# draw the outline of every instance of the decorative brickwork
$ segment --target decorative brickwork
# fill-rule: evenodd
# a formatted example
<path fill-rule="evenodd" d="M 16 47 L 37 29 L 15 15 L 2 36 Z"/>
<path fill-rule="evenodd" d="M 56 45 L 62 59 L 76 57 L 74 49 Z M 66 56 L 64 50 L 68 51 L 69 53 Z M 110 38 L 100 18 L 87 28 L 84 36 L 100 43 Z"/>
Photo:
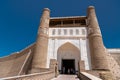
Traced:
<path fill-rule="evenodd" d="M 36 71 L 38 70 L 35 71 L 35 68 L 38 68 L 36 69 L 41 68 L 46 68 L 47 60 L 47 55 L 48 41 L 48 34 L 49 24 L 50 14 L 50 10 L 47 8 L 45 8 L 42 15 L 39 27 L 37 40 L 36 43 L 34 54 L 32 64 L 32 72 L 38 72 Z"/>
<path fill-rule="evenodd" d="M 88 36 L 90 44 L 90 48 L 91 56 L 92 69 L 97 69 L 106 70 L 104 69 L 108 70 L 108 68 L 109 70 L 106 56 L 107 52 L 106 54 L 104 46 L 102 39 L 102 36 L 99 28 L 99 24 L 98 24 L 94 8 L 95 7 L 91 6 L 88 8 L 88 16 L 87 14 L 88 20 L 88 24 L 89 30 L 88 28 L 89 33 Z"/>
<path fill-rule="evenodd" d="M 43 12 L 40 22 L 38 33 L 36 41 L 33 45 L 26 48 L 18 53 L 13 54 L 7 57 L 3 58 L 0 59 L 0 77 L 4 80 L 12 80 L 16 79 L 25 80 L 49 80 L 59 75 L 58 68 L 60 72 L 61 73 L 66 74 L 73 74 L 78 73 L 78 76 L 82 78 L 80 79 L 87 80 L 101 80 L 100 77 L 104 80 L 112 80 L 114 76 L 115 80 L 120 80 L 120 65 L 119 54 L 110 55 L 104 46 L 100 29 L 97 19 L 94 7 L 90 6 L 88 9 L 88 15 L 86 16 L 62 17 L 50 18 L 50 10 L 47 8 L 44 9 Z"/>

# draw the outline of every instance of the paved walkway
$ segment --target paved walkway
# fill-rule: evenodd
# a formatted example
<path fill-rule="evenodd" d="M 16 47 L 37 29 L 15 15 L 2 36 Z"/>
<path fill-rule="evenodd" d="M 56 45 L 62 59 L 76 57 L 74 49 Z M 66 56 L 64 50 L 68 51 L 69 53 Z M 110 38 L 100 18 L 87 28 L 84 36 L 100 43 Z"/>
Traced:
<path fill-rule="evenodd" d="M 77 75 L 60 75 L 56 78 L 50 80 L 79 80 L 77 77 Z"/>

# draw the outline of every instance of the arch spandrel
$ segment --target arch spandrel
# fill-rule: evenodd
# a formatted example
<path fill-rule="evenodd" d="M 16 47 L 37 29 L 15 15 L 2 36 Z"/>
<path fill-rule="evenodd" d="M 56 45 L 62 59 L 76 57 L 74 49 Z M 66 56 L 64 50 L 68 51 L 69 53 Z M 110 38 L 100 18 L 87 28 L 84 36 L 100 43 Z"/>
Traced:
<path fill-rule="evenodd" d="M 59 48 L 66 44 L 70 44 L 77 48 L 79 51 L 80 49 L 78 42 L 71 41 L 67 40 L 69 41 L 65 40 L 67 41 L 61 41 L 59 45 L 57 47 L 57 52 Z"/>

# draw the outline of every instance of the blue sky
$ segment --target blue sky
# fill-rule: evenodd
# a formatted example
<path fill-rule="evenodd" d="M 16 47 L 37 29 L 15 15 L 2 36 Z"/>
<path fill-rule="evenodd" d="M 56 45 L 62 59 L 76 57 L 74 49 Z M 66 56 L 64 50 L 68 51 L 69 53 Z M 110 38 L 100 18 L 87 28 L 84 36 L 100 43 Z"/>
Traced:
<path fill-rule="evenodd" d="M 86 11 L 87 7 L 91 5 L 95 6 L 98 19 L 100 27 L 102 32 L 104 43 L 107 48 L 120 48 L 120 7 L 120 0 L 0 0 L 0 56 L 3 56 L 8 55 L 13 52 L 19 51 L 36 41 L 37 31 L 38 27 L 43 8 L 44 8 L 48 7 L 51 11 L 51 17 L 64 16 L 82 16 L 86 15 Z"/>

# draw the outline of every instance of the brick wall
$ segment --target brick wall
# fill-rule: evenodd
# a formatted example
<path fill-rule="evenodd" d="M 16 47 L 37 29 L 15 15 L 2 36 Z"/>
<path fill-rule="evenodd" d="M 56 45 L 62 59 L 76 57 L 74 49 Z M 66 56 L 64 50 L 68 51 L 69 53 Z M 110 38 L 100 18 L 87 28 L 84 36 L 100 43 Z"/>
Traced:
<path fill-rule="evenodd" d="M 34 44 L 26 48 L 18 53 L 15 53 L 11 55 L 6 57 L 0 58 L 0 78 L 4 77 L 13 76 L 19 75 L 18 74 L 21 69 L 28 54 L 31 48 L 32 49 L 34 46 Z"/>
<path fill-rule="evenodd" d="M 118 63 L 111 55 L 111 54 L 108 53 L 107 57 L 108 59 L 108 64 L 111 72 L 115 79 L 116 80 L 120 80 L 120 67 Z"/>
<path fill-rule="evenodd" d="M 22 80 L 49 80 L 55 77 L 54 71 L 46 71 L 48 72 L 36 73 L 25 75 L 15 76 L 11 77 L 1 78 L 3 80 L 17 80 L 15 79 Z"/>

